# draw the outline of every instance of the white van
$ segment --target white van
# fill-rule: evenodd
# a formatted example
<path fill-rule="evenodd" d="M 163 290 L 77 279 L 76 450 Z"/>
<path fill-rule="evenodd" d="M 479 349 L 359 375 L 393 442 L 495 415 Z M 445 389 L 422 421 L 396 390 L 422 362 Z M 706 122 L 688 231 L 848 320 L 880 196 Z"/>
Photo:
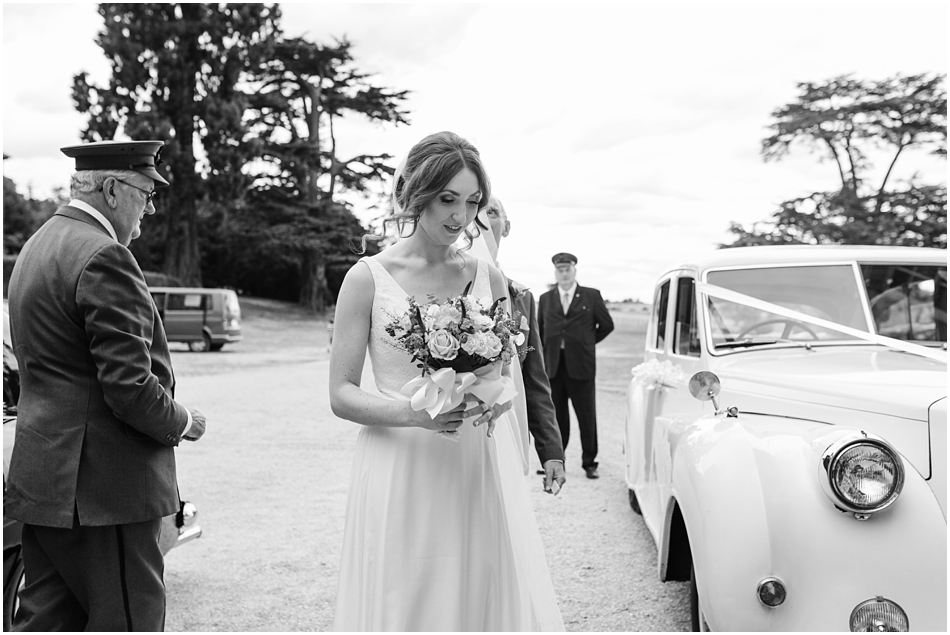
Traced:
<path fill-rule="evenodd" d="M 150 287 L 150 292 L 161 315 L 168 342 L 186 342 L 192 351 L 219 351 L 225 344 L 239 342 L 242 338 L 240 321 L 241 315 L 237 295 L 233 290 L 225 289 L 179 287 Z"/>

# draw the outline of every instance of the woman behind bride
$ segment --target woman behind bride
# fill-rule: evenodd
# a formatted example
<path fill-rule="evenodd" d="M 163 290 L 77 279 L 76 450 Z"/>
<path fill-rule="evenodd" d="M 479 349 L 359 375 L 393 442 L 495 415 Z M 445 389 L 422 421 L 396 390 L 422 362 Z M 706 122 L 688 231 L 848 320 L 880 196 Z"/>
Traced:
<path fill-rule="evenodd" d="M 378 255 L 363 259 L 347 273 L 338 300 L 330 364 L 330 399 L 335 415 L 363 425 L 355 449 L 347 510 L 334 629 L 346 631 L 563 631 L 563 627 L 524 476 L 524 466 L 510 401 L 490 407 L 470 395 L 454 409 L 431 418 L 426 410 L 414 410 L 400 389 L 421 374 L 416 362 L 386 333 L 385 326 L 407 311 L 409 297 L 422 304 L 432 299 L 443 302 L 466 291 L 487 305 L 507 295 L 503 276 L 494 266 L 455 247 L 457 238 L 468 233 L 479 208 L 490 200 L 490 185 L 476 148 L 450 131 L 430 135 L 414 146 L 394 178 L 392 223 L 398 227 L 401 239 Z M 374 371 L 375 390 L 366 390 L 360 383 L 367 347 Z"/>

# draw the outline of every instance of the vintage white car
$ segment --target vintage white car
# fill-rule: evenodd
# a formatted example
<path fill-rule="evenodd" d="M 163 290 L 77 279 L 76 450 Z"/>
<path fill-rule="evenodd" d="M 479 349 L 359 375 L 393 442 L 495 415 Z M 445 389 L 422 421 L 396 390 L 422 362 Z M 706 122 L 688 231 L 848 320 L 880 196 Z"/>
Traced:
<path fill-rule="evenodd" d="M 656 543 L 661 580 L 691 580 L 693 630 L 756 631 L 947 631 L 947 370 L 946 361 L 947 257 L 944 249 L 792 246 L 726 249 L 668 271 L 658 281 L 643 363 L 636 367 L 627 393 L 624 449 L 630 505 L 641 514 Z"/>

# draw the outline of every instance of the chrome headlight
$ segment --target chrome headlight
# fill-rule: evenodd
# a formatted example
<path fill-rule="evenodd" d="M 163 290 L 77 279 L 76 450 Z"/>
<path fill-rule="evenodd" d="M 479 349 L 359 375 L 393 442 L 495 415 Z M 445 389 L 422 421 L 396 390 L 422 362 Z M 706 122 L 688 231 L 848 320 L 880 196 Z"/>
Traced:
<path fill-rule="evenodd" d="M 909 622 L 906 612 L 896 603 L 881 596 L 861 603 L 853 610 L 850 620 L 850 632 L 909 632 Z"/>
<path fill-rule="evenodd" d="M 873 437 L 863 436 L 843 440 L 829 446 L 823 454 L 821 463 L 826 477 L 823 487 L 836 506 L 859 516 L 881 511 L 893 503 L 900 494 L 904 480 L 904 469 L 902 461 L 893 448 L 881 439 Z"/>

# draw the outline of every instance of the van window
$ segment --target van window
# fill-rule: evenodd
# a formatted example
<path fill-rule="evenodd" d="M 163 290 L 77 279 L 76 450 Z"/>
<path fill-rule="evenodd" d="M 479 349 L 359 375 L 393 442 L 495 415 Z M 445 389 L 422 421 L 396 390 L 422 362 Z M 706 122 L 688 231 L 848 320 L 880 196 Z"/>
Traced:
<path fill-rule="evenodd" d="M 694 279 L 685 277 L 678 279 L 676 299 L 676 307 L 674 329 L 674 353 L 681 355 L 699 357 L 701 349 L 698 334 L 698 329 L 696 317 L 696 304 L 694 292 Z"/>
<path fill-rule="evenodd" d="M 670 285 L 670 281 L 666 280 L 657 291 L 654 303 L 654 309 L 653 322 L 655 337 L 655 347 L 659 349 L 664 348 Z"/>
<path fill-rule="evenodd" d="M 167 310 L 192 311 L 201 311 L 205 309 L 208 304 L 206 294 L 190 293 L 172 293 L 168 295 Z"/>

